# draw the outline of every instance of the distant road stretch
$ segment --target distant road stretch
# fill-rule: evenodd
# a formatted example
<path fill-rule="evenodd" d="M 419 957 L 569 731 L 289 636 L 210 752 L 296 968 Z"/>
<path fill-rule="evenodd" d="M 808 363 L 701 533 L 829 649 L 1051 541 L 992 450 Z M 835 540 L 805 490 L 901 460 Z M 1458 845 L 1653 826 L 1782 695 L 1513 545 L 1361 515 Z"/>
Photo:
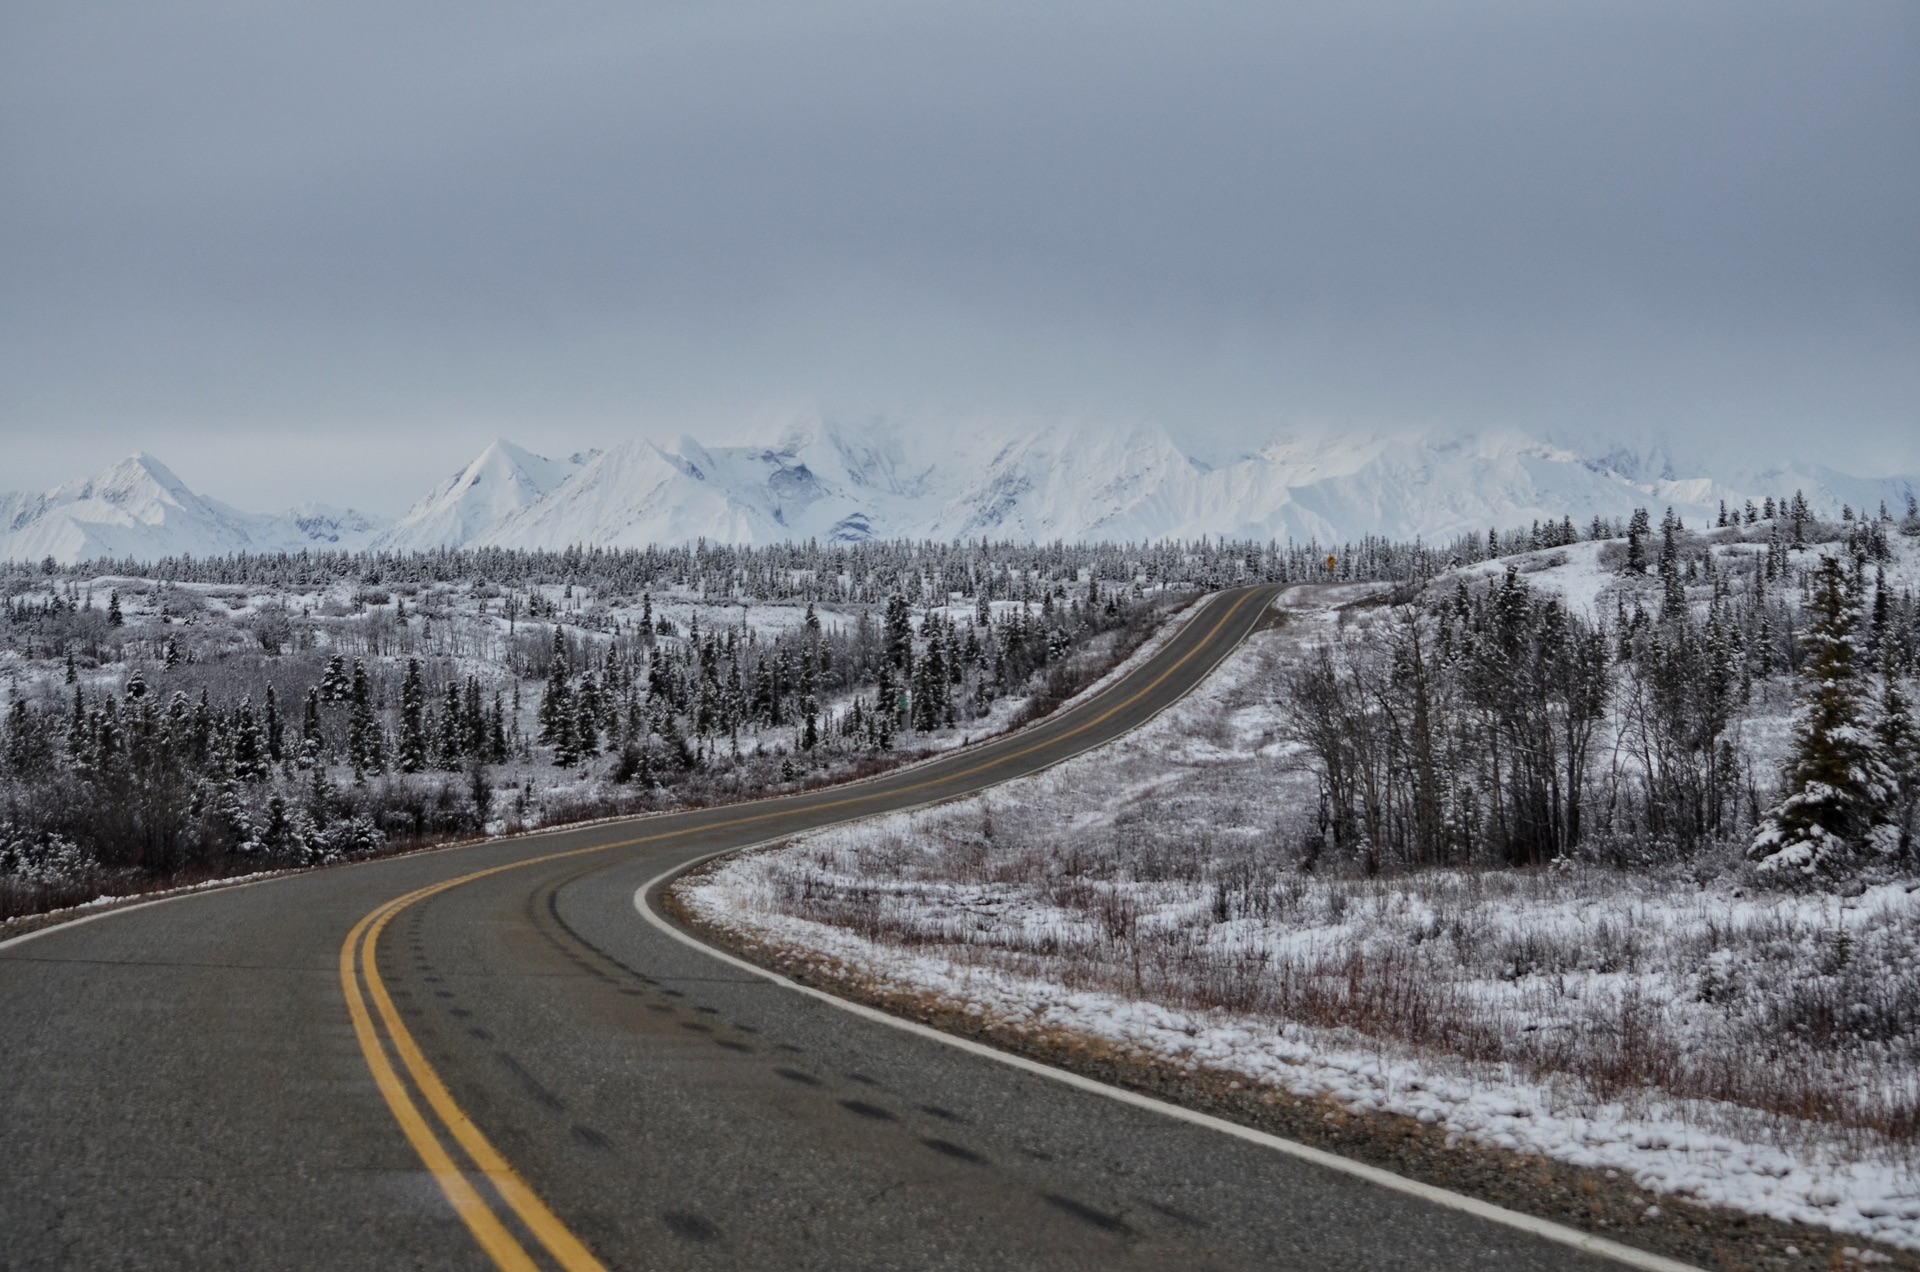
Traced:
<path fill-rule="evenodd" d="M 642 883 L 704 856 L 845 820 L 952 798 L 1044 768 L 1132 729 L 1195 687 L 1260 621 L 1280 589 L 1258 586 L 1209 596 L 1167 644 L 1126 677 L 1031 728 L 863 783 L 712 810 L 657 816 L 301 874 L 61 926 L 0 949 L 0 1268 L 1180 1268 L 1558 1268 L 1607 1266 L 1535 1237 L 858 1017 L 720 961 L 639 920 L 632 899 Z"/>

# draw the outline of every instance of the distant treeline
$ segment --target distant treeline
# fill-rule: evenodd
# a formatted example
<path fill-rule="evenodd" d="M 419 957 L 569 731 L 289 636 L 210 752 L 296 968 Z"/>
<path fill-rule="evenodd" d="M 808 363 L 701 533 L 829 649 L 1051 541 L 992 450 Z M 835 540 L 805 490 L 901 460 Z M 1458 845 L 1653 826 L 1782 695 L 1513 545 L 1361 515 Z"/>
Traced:
<path fill-rule="evenodd" d="M 572 583 L 605 597 L 637 598 L 643 593 L 682 590 L 710 600 L 876 604 L 898 594 L 919 605 L 954 592 L 970 597 L 1038 600 L 1044 585 L 1081 577 L 1114 582 L 1215 587 L 1247 582 L 1328 578 L 1327 558 L 1336 559 L 1331 577 L 1364 580 L 1411 578 L 1431 572 L 1462 551 L 1478 554 L 1483 544 L 1468 535 L 1445 551 L 1372 537 L 1334 547 L 1208 539 L 1145 544 L 894 541 L 847 543 L 782 543 L 754 546 L 714 544 L 636 549 L 570 548 L 556 552 L 482 548 L 421 552 L 313 552 L 91 561 L 69 566 L 47 561 L 0 563 L 0 596 L 44 588 L 48 579 L 87 579 L 117 576 L 173 582 L 294 590 L 350 582 L 372 586 L 470 584 L 504 590 Z M 1509 547 L 1526 536 L 1512 532 L 1503 538 Z"/>

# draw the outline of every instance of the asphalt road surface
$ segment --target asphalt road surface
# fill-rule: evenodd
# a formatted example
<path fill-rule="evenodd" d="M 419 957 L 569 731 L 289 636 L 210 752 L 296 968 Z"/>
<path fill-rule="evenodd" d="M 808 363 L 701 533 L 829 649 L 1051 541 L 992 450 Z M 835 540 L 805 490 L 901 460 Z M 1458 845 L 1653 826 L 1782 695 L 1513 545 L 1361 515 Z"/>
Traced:
<path fill-rule="evenodd" d="M 845 819 L 947 798 L 1039 769 L 1134 727 L 1190 689 L 1258 623 L 1277 589 L 1254 587 L 1210 597 L 1166 647 L 1121 682 L 1030 729 L 862 784 L 720 809 L 655 817 L 301 874 L 108 915 L 0 948 L 0 1266 L 7 1268 L 1429 1268 L 1544 1269 L 1614 1266 L 1542 1239 L 854 1016 L 707 956 L 641 921 L 632 900 L 641 883 L 704 855 Z"/>

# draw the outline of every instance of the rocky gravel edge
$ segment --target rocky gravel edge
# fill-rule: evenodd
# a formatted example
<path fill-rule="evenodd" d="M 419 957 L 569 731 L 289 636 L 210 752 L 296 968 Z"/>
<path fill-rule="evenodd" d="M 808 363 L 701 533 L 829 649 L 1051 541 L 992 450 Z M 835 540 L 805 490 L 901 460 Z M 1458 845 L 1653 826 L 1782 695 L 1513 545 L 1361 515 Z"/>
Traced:
<path fill-rule="evenodd" d="M 1920 1255 L 1827 1230 L 1645 1192 L 1615 1170 L 1598 1171 L 1476 1143 L 1407 1117 L 1349 1109 L 1328 1098 L 1304 1099 L 1276 1089 L 1251 1086 L 1237 1076 L 1203 1069 L 1194 1072 L 1123 1055 L 1104 1039 L 1065 1030 L 1040 1035 L 967 1012 L 958 1000 L 888 984 L 830 957 L 799 946 L 767 943 L 741 929 L 711 923 L 693 914 L 677 895 L 684 876 L 663 890 L 660 909 L 677 924 L 718 948 L 795 981 L 986 1045 L 1392 1171 L 1406 1177 L 1721 1272 L 1871 1267 L 1920 1272 Z"/>

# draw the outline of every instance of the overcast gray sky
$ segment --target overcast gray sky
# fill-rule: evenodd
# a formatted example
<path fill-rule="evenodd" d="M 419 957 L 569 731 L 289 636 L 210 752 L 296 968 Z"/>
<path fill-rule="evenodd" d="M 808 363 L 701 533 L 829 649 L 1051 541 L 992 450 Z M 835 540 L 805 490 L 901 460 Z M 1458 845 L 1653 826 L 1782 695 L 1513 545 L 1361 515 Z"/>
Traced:
<path fill-rule="evenodd" d="M 146 448 L 210 494 L 263 510 L 307 496 L 395 512 L 498 432 L 554 451 L 812 411 L 931 420 L 974 411 L 1154 419 L 1217 454 L 1299 423 L 1522 427 L 1568 439 L 1590 433 L 1822 458 L 1856 469 L 1920 468 L 1920 4 L 1856 3 L 1127 4 L 573 3 L 82 4 L 9 0 L 0 19 L 0 488 L 42 488 Z"/>

